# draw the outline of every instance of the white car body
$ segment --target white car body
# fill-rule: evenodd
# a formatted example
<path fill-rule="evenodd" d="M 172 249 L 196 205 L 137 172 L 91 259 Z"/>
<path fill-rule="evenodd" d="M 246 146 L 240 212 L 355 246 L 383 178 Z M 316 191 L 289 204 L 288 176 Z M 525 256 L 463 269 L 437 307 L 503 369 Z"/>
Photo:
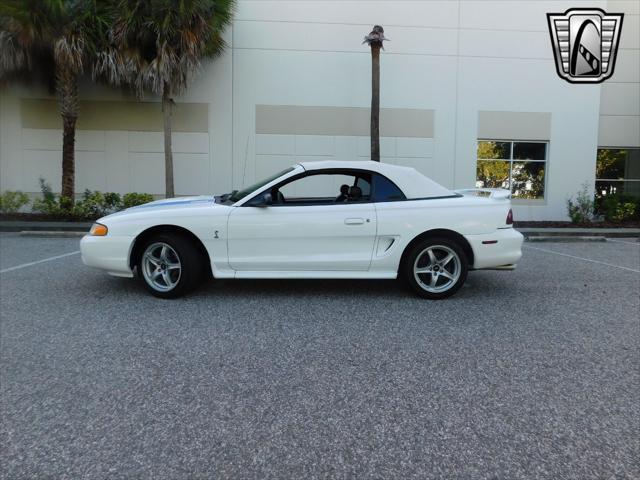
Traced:
<path fill-rule="evenodd" d="M 397 277 L 402 255 L 413 240 L 427 232 L 441 231 L 464 237 L 469 259 L 469 269 L 513 268 L 521 256 L 522 235 L 505 222 L 511 206 L 508 192 L 486 191 L 484 197 L 476 190 L 452 192 L 410 168 L 369 161 L 325 161 L 296 164 L 290 171 L 259 188 L 235 203 L 225 204 L 216 201 L 213 196 L 191 197 L 161 200 L 103 217 L 97 222 L 109 228 L 106 236 L 85 236 L 81 241 L 82 260 L 86 265 L 99 268 L 114 276 L 133 277 L 135 264 L 131 262 L 136 240 L 150 229 L 165 226 L 188 232 L 200 242 L 208 255 L 214 278 L 308 278 L 391 279 Z M 349 203 L 318 205 L 299 205 L 247 206 L 251 201 L 281 182 L 292 177 L 337 169 L 373 172 L 384 176 L 396 184 L 407 198 L 400 201 Z"/>

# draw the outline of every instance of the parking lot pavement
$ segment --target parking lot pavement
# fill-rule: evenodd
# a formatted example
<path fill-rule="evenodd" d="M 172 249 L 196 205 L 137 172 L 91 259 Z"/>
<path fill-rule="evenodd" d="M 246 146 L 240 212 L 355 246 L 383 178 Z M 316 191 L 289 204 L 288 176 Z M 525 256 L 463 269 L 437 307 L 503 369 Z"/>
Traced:
<path fill-rule="evenodd" d="M 79 244 L 78 239 L 58 238 L 46 238 L 42 237 L 32 238 L 21 237 L 18 233 L 0 233 L 0 271 L 27 263 L 40 260 L 67 253 L 79 250 Z"/>
<path fill-rule="evenodd" d="M 466 287 L 448 301 L 420 301 L 394 281 L 212 281 L 189 297 L 169 302 L 151 298 L 132 280 L 112 278 L 84 267 L 76 254 L 0 273 L 1 417 L 2 478 L 309 478 L 640 479 L 640 371 L 639 366 L 640 244 L 621 243 L 525 245 L 523 260 L 515 272 L 471 272 Z M 77 240 L 24 238 L 0 234 L 0 259 L 5 269 L 77 251 Z"/>

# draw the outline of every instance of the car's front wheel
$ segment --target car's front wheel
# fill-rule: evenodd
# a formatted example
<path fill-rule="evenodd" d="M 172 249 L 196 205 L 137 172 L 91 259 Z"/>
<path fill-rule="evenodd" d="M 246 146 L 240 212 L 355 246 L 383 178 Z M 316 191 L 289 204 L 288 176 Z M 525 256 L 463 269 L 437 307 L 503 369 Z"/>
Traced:
<path fill-rule="evenodd" d="M 415 245 L 406 257 L 403 267 L 405 278 L 416 293 L 424 298 L 433 299 L 441 299 L 451 296 L 462 286 L 466 279 L 468 271 L 468 260 L 462 248 L 454 241 L 447 238 L 430 238 L 422 241 Z"/>
<path fill-rule="evenodd" d="M 142 253 L 138 262 L 138 275 L 144 286 L 154 295 L 161 298 L 175 298 L 183 295 L 193 290 L 201 281 L 203 274 L 203 259 L 190 240 L 179 235 L 161 234 L 148 240 L 141 249 Z"/>

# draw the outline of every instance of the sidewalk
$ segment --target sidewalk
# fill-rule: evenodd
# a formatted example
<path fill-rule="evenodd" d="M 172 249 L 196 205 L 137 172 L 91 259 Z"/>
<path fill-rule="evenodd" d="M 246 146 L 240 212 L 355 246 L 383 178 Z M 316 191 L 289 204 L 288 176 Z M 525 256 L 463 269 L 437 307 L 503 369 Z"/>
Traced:
<path fill-rule="evenodd" d="M 518 230 L 528 239 L 537 239 L 533 241 L 557 241 L 583 240 L 602 241 L 603 237 L 616 238 L 640 238 L 640 228 L 519 228 Z M 28 235 L 57 236 L 62 236 L 64 232 L 78 235 L 88 232 L 92 224 L 91 222 L 46 222 L 24 221 L 0 221 L 0 232 L 22 232 Z"/>

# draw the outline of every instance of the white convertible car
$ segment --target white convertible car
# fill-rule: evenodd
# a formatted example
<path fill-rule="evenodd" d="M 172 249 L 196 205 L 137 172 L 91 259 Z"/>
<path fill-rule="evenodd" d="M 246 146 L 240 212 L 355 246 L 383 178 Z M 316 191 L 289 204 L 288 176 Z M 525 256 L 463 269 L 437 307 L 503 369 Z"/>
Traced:
<path fill-rule="evenodd" d="M 479 189 L 451 191 L 422 175 L 414 169 L 370 161 L 324 161 L 297 164 L 243 190 L 222 195 L 168 199 L 152 202 L 101 218 L 80 242 L 84 264 L 102 269 L 115 276 L 134 277 L 134 272 L 153 295 L 164 298 L 178 297 L 192 290 L 205 278 L 395 279 L 399 276 L 405 278 L 418 295 L 431 299 L 447 298 L 462 286 L 469 270 L 488 269 L 512 270 L 521 257 L 522 235 L 513 228 L 509 191 Z"/>

